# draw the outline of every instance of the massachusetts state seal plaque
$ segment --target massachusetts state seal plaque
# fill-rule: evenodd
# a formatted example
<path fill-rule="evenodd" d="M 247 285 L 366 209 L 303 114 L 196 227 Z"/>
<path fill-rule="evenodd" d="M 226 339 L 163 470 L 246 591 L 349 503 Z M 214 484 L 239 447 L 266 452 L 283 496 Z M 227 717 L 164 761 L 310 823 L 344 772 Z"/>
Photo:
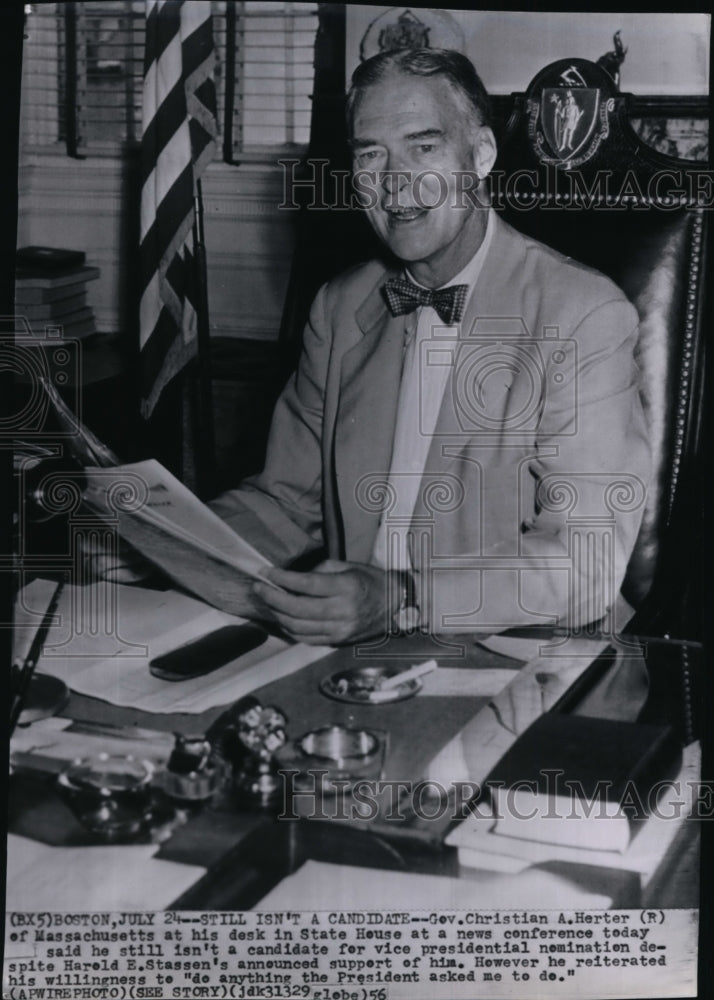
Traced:
<path fill-rule="evenodd" d="M 590 86 L 580 70 L 577 60 L 563 67 L 550 81 L 542 81 L 537 93 L 528 94 L 529 135 L 535 152 L 541 162 L 568 170 L 581 165 L 594 155 L 603 139 L 609 134 L 609 116 L 615 108 L 614 99 L 599 86 Z"/>

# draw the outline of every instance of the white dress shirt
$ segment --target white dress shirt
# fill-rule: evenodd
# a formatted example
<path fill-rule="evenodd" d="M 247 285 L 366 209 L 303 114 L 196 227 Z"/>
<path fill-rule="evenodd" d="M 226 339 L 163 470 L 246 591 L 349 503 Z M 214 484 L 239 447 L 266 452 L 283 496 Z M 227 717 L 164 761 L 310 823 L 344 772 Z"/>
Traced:
<path fill-rule="evenodd" d="M 451 343 L 459 336 L 458 325 L 446 326 L 432 306 L 421 306 L 406 318 L 405 347 L 387 491 L 389 497 L 394 497 L 393 505 L 387 500 L 377 533 L 371 562 L 386 569 L 412 569 L 412 561 L 409 547 L 408 532 L 444 394 L 453 365 L 425 363 L 427 353 L 425 341 L 433 341 L 435 348 L 441 347 L 442 338 Z M 494 228 L 493 212 L 490 208 L 484 238 L 477 252 L 459 274 L 442 287 L 465 284 L 469 286 L 464 308 L 465 314 L 491 242 Z M 419 283 L 406 271 L 406 277 L 415 284 Z"/>

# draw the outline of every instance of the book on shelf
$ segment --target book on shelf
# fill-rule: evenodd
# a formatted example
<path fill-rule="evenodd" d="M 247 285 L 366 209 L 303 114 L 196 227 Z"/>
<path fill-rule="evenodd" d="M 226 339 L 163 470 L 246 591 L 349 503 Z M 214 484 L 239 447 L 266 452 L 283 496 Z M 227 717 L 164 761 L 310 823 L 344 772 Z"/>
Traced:
<path fill-rule="evenodd" d="M 74 325 L 78 325 L 85 324 L 87 320 L 93 320 L 94 316 L 92 308 L 88 306 L 83 306 L 64 315 L 52 317 L 49 323 L 55 323 L 67 327 Z"/>
<path fill-rule="evenodd" d="M 101 270 L 95 266 L 85 266 L 68 268 L 64 270 L 50 273 L 43 273 L 30 269 L 18 267 L 16 271 L 15 281 L 16 291 L 16 301 L 53 301 L 48 297 L 43 299 L 31 298 L 25 298 L 25 292 L 32 290 L 41 290 L 45 292 L 55 292 L 61 289 L 68 289 L 98 278 Z M 62 298 L 60 294 L 53 298 Z M 80 291 L 81 287 L 73 292 Z"/>
<path fill-rule="evenodd" d="M 86 302 L 86 282 L 99 278 L 99 268 L 87 265 L 83 251 L 78 251 L 38 246 L 30 246 L 19 249 L 16 254 L 15 305 L 16 313 L 30 324 L 43 327 L 59 327 L 63 336 L 69 338 L 85 338 L 97 332 L 93 312 Z M 35 336 L 40 333 L 35 329 Z"/>
<path fill-rule="evenodd" d="M 78 296 L 86 291 L 85 285 L 87 280 L 93 280 L 99 276 L 99 269 L 95 268 L 96 273 L 92 278 L 80 280 L 79 282 L 56 286 L 43 286 L 25 283 L 25 279 L 16 278 L 15 287 L 15 306 L 20 313 L 27 307 L 49 306 L 56 308 L 58 303 L 63 302 L 67 299 Z"/>
<path fill-rule="evenodd" d="M 82 251 L 69 249 L 32 245 L 16 249 L 16 264 L 18 268 L 48 273 L 66 270 L 73 267 L 80 267 L 84 265 L 87 255 Z"/>
<path fill-rule="evenodd" d="M 51 323 L 57 321 L 86 307 L 86 290 L 48 303 L 23 303 L 21 307 L 24 317 L 30 321 Z"/>
<path fill-rule="evenodd" d="M 87 484 L 84 494 L 85 504 L 101 518 L 115 526 L 120 537 L 180 586 L 215 607 L 235 615 L 248 617 L 256 611 L 251 587 L 271 565 L 270 561 L 235 532 L 156 460 L 146 461 L 109 468 L 86 468 Z"/>
<path fill-rule="evenodd" d="M 68 322 L 62 318 L 46 325 L 60 327 L 64 337 L 71 338 L 84 338 L 92 335 L 97 332 L 94 316 L 91 310 L 89 310 L 89 315 L 82 318 L 73 320 Z"/>

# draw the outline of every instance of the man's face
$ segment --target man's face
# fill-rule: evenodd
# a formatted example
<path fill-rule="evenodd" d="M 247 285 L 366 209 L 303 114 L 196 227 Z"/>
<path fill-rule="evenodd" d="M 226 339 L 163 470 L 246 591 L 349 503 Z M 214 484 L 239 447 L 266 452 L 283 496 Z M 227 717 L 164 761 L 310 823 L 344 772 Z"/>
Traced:
<path fill-rule="evenodd" d="M 368 218 L 379 237 L 398 258 L 408 264 L 415 279 L 430 287 L 437 287 L 459 273 L 480 246 L 486 227 L 486 212 L 463 192 L 478 183 L 473 173 L 487 175 L 495 157 L 495 143 L 490 129 L 476 124 L 473 116 L 466 114 L 445 78 L 394 75 L 368 87 L 357 101 L 352 124 L 353 171 L 377 172 L 376 184 L 369 187 L 374 196 L 367 208 Z M 473 175 L 464 182 L 464 174 Z"/>

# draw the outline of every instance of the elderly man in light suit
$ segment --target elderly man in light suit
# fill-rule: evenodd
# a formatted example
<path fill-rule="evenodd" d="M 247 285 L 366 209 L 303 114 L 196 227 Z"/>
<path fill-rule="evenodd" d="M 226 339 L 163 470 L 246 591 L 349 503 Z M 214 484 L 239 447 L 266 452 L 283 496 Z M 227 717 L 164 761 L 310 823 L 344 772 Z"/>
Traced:
<path fill-rule="evenodd" d="M 282 565 L 310 549 L 324 547 L 328 558 L 308 573 L 276 568 L 254 590 L 260 610 L 296 640 L 315 643 L 346 643 L 396 629 L 493 631 L 514 625 L 553 623 L 574 626 L 602 618 L 614 600 L 636 539 L 649 469 L 649 455 L 633 357 L 638 322 L 635 310 L 611 280 L 514 231 L 488 205 L 485 180 L 497 157 L 486 93 L 471 63 L 458 53 L 424 49 L 378 55 L 357 68 L 347 103 L 355 176 L 371 224 L 397 263 L 368 262 L 323 287 L 314 302 L 297 371 L 277 404 L 263 473 L 215 501 L 214 509 Z M 627 493 L 630 503 L 612 504 L 617 491 Z"/>

